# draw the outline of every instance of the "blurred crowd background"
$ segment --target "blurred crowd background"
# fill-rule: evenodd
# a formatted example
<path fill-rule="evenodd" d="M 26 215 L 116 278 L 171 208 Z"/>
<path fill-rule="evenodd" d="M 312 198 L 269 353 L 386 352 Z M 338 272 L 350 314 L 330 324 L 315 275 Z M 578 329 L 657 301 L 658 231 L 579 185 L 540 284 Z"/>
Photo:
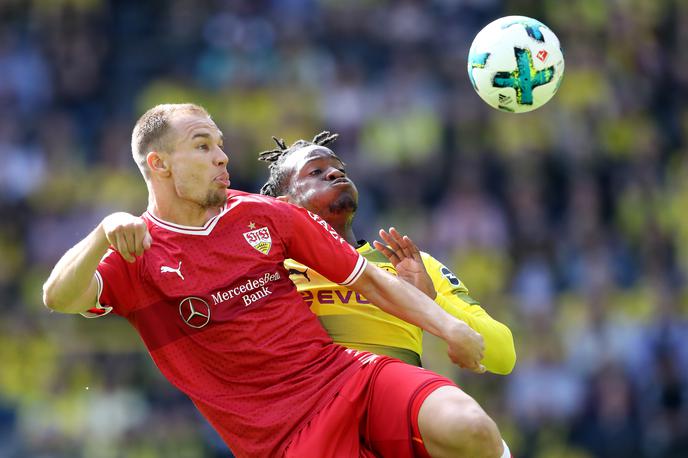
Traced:
<path fill-rule="evenodd" d="M 378 228 L 394 225 L 457 273 L 491 314 L 511 326 L 519 359 L 511 376 L 469 375 L 449 365 L 440 342 L 426 339 L 425 365 L 452 377 L 495 418 L 516 457 L 687 457 L 688 453 L 688 57 L 688 2 L 681 0 L 356 0 L 1 0 L 0 5 L 0 458 L 228 457 L 226 449 L 185 398 L 163 381 L 133 330 L 119 317 L 92 320 L 49 313 L 41 304 L 41 286 L 57 259 L 111 211 L 143 212 L 146 189 L 130 155 L 130 132 L 139 114 L 158 102 L 192 101 L 206 106 L 226 135 L 233 188 L 257 192 L 267 175 L 255 154 L 272 146 L 271 134 L 293 141 L 327 129 L 342 134 L 332 148 L 345 160 L 362 196 L 356 227 L 359 236 L 374 240 Z M 524 115 L 503 114 L 486 106 L 472 90 L 465 70 L 471 38 L 488 22 L 510 13 L 531 16 L 549 25 L 562 40 L 567 72 L 558 94 L 543 109 Z"/>

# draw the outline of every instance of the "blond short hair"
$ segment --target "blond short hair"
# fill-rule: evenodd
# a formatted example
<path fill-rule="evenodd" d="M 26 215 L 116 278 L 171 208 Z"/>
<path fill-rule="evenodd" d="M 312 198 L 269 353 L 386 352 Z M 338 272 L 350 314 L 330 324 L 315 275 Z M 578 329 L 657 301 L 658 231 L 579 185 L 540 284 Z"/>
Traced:
<path fill-rule="evenodd" d="M 145 112 L 137 121 L 133 130 L 131 143 L 132 155 L 145 179 L 148 179 L 150 175 L 146 160 L 146 157 L 150 151 L 154 151 L 169 152 L 170 148 L 168 134 L 169 132 L 171 119 L 177 114 L 182 113 L 198 113 L 210 117 L 207 111 L 202 106 L 190 103 L 182 104 L 161 104 L 154 107 Z"/>

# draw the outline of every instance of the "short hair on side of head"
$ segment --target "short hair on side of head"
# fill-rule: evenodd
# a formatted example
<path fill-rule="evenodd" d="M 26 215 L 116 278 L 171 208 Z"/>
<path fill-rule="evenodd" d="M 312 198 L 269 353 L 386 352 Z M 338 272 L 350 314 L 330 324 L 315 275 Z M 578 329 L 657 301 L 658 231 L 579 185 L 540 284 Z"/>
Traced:
<path fill-rule="evenodd" d="M 258 160 L 268 162 L 270 175 L 267 181 L 261 188 L 260 193 L 269 196 L 276 197 L 287 194 L 288 180 L 288 176 L 286 171 L 283 166 L 285 160 L 288 155 L 306 146 L 325 146 L 331 143 L 338 138 L 339 134 L 327 131 L 323 131 L 316 135 L 311 142 L 303 139 L 298 140 L 288 147 L 282 138 L 272 137 L 277 145 L 277 148 L 259 153 Z"/>
<path fill-rule="evenodd" d="M 138 119 L 133 130 L 131 142 L 132 155 L 145 179 L 148 179 L 150 175 L 146 160 L 147 155 L 151 151 L 168 151 L 169 146 L 166 141 L 166 135 L 169 131 L 170 121 L 175 114 L 182 113 L 195 112 L 210 117 L 207 111 L 202 106 L 190 103 L 185 103 L 181 104 L 160 104 L 148 110 Z"/>

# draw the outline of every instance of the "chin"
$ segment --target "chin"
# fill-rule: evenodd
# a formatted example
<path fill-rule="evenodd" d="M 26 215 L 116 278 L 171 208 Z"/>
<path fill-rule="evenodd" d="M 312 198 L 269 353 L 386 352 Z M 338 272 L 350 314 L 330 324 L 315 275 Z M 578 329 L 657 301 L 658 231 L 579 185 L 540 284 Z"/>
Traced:
<path fill-rule="evenodd" d="M 345 212 L 352 213 L 356 211 L 358 206 L 357 202 L 352 196 L 346 195 L 337 200 L 330 205 L 329 209 L 331 213 L 341 213 Z"/>
<path fill-rule="evenodd" d="M 227 200 L 227 194 L 225 189 L 209 193 L 204 203 L 204 207 L 209 208 L 217 207 L 221 206 L 225 204 Z"/>

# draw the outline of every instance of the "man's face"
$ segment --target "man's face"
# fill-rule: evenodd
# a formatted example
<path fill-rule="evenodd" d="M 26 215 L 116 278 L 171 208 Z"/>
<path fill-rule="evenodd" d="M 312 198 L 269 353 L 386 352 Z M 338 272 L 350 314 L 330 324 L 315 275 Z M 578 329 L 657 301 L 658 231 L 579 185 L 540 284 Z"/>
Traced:
<path fill-rule="evenodd" d="M 346 216 L 352 214 L 356 211 L 358 203 L 358 192 L 353 182 L 348 178 L 342 161 L 328 148 L 317 146 L 308 146 L 290 154 L 283 165 L 289 177 L 288 193 L 289 201 L 301 206 L 326 219 L 330 216 Z"/>
<path fill-rule="evenodd" d="M 221 206 L 226 202 L 226 191 L 230 183 L 227 168 L 228 157 L 223 150 L 223 138 L 222 133 L 211 119 L 202 113 L 189 112 L 178 114 L 171 119 L 170 137 L 171 153 L 166 155 L 170 165 L 171 175 L 176 193 L 179 198 L 190 201 L 205 208 Z"/>

